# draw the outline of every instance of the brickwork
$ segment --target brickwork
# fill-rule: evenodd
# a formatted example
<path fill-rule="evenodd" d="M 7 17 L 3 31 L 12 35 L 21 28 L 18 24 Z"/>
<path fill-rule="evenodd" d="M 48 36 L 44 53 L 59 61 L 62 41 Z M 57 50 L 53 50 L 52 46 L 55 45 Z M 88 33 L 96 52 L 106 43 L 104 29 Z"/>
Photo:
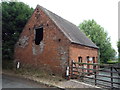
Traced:
<path fill-rule="evenodd" d="M 19 61 L 24 64 L 29 64 L 35 67 L 44 67 L 50 71 L 55 74 L 62 75 L 60 74 L 64 75 L 65 73 L 65 69 L 68 63 L 67 64 L 68 56 L 68 47 L 70 43 L 69 41 L 59 29 L 53 22 L 49 17 L 47 17 L 45 13 L 41 10 L 36 8 L 32 16 L 29 20 L 20 36 L 20 38 L 16 45 L 15 52 L 15 60 L 18 61 Z M 40 45 L 35 45 L 35 39 L 34 41 L 35 36 L 34 29 L 36 27 L 40 27 L 38 26 L 43 25 L 43 39 L 40 43 Z"/>
<path fill-rule="evenodd" d="M 95 57 L 95 62 L 97 62 L 98 54 L 98 50 L 93 48 L 88 47 L 75 44 L 71 44 L 69 48 L 70 49 L 69 52 L 70 60 L 74 60 L 74 61 L 78 62 L 78 57 L 82 57 L 83 63 L 87 63 L 87 56 L 91 57 Z"/>
<path fill-rule="evenodd" d="M 69 48 L 69 57 L 70 55 L 69 60 L 69 62 L 70 64 L 72 59 L 74 62 L 78 62 L 78 57 L 82 57 L 82 63 L 94 63 L 98 63 L 98 49 L 88 47 L 75 44 L 71 44 Z M 85 68 L 93 69 L 93 66 L 91 65 L 84 65 L 84 69 Z M 94 61 L 95 62 L 91 61 L 88 62 L 87 58 L 89 55 L 89 58 L 93 58 L 94 56 Z M 88 70 L 83 70 L 86 72 L 88 72 Z M 89 72 L 91 72 L 90 69 Z"/>
<path fill-rule="evenodd" d="M 74 60 L 77 61 L 79 55 L 80 56 L 84 59 L 85 61 L 86 60 L 86 56 L 95 57 L 96 63 L 97 61 L 96 56 L 97 58 L 98 54 L 97 49 L 87 47 L 78 45 L 76 44 L 71 44 L 71 43 L 67 37 L 64 34 L 50 18 L 39 8 L 36 8 L 30 19 L 28 21 L 21 34 L 17 43 L 16 42 L 15 51 L 14 58 L 15 56 L 15 61 L 18 61 L 22 64 L 27 66 L 28 65 L 34 68 L 35 67 L 49 71 L 54 74 L 57 75 L 61 76 L 65 76 L 66 72 L 66 67 L 70 65 L 70 60 Z M 35 28 L 40 26 L 43 26 L 43 39 L 38 46 L 35 43 Z"/>

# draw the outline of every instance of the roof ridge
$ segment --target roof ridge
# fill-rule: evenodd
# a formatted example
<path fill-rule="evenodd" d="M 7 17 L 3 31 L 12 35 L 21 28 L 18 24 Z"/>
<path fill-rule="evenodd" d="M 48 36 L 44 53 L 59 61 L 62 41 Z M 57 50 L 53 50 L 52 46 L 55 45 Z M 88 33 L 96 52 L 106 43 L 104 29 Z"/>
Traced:
<path fill-rule="evenodd" d="M 72 42 L 70 43 L 74 43 L 86 46 L 95 48 L 99 48 L 85 35 L 86 34 L 82 32 L 76 25 L 65 19 L 54 13 L 49 10 L 48 10 L 45 8 L 39 5 L 36 6 L 43 10 L 46 14 L 57 26 L 63 33 L 64 35 L 65 33 L 65 36 Z"/>
<path fill-rule="evenodd" d="M 64 18 L 63 18 L 57 14 L 52 12 L 52 11 L 49 10 L 43 7 L 38 4 L 38 6 L 43 8 L 49 12 L 59 17 L 59 18 L 63 19 L 68 22 L 71 23 L 71 24 L 76 26 L 77 28 L 77 25 L 76 25 Z"/>
<path fill-rule="evenodd" d="M 62 32 L 63 32 L 63 34 L 65 34 L 65 36 L 67 36 L 67 34 L 64 32 L 63 31 L 56 22 L 53 18 L 51 18 L 51 16 L 49 15 L 49 12 L 59 17 L 60 18 L 67 21 L 66 19 L 64 19 L 58 15 L 50 11 L 51 11 L 39 5 L 37 5 L 38 7 L 41 8 L 43 11 L 47 11 L 45 12 L 49 16 L 50 19 L 52 19 L 53 22 L 59 27 L 59 29 L 61 29 Z M 67 37 L 72 42 L 73 40 L 72 41 L 70 37 Z M 44 9 L 44 10 L 43 9 Z M 68 21 L 69 22 L 69 21 Z"/>

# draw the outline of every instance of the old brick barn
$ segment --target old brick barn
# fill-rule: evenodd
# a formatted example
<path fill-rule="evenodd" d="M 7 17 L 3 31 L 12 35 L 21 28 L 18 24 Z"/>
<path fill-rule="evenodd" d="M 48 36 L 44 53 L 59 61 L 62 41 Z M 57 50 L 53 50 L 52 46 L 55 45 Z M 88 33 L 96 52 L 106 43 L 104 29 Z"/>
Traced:
<path fill-rule="evenodd" d="M 30 65 L 32 68 L 37 67 L 40 69 L 45 69 L 43 70 L 49 71 L 56 75 L 63 76 L 63 78 L 66 74 L 67 67 L 70 67 L 71 60 L 73 60 L 77 62 L 97 63 L 98 61 L 98 47 L 89 39 L 85 36 L 85 34 L 80 31 L 77 26 L 66 20 L 48 10 L 38 5 L 37 6 L 33 13 L 31 17 L 28 21 L 23 30 L 20 36 L 18 41 L 15 46 L 15 54 L 14 54 L 16 63 L 17 62 L 20 62 L 21 65 Z M 92 61 L 88 59 L 92 57 Z"/>

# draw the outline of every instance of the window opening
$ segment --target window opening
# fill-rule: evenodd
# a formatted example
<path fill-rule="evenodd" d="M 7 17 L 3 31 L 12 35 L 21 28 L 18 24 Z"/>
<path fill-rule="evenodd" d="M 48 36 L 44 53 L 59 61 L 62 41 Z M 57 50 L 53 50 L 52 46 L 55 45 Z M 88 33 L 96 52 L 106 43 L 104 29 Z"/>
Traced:
<path fill-rule="evenodd" d="M 82 63 L 82 57 L 78 57 L 78 62 Z"/>
<path fill-rule="evenodd" d="M 37 45 L 41 44 L 40 43 L 43 39 L 43 27 L 39 27 L 41 28 L 36 28 L 35 31 L 35 44 Z"/>

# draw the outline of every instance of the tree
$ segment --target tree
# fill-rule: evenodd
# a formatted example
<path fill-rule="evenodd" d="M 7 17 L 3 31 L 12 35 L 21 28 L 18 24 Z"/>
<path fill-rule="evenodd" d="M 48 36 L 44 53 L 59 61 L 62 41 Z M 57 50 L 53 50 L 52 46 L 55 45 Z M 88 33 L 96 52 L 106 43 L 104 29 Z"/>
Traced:
<path fill-rule="evenodd" d="M 118 50 L 118 55 L 119 53 L 118 57 L 118 61 L 120 62 L 120 38 L 117 44 Z"/>
<path fill-rule="evenodd" d="M 84 22 L 79 25 L 79 29 L 81 29 L 88 37 L 89 38 L 99 47 L 100 55 L 100 62 L 103 63 L 107 63 L 107 61 L 114 58 L 116 53 L 115 52 L 115 51 L 112 47 L 110 41 L 110 37 L 108 37 L 108 35 L 104 30 L 104 28 L 99 25 L 93 20 L 89 20 L 87 21 L 85 20 Z"/>
<path fill-rule="evenodd" d="M 18 39 L 19 35 L 22 31 L 22 30 L 26 23 L 28 19 L 31 15 L 33 11 L 33 8 L 31 8 L 27 5 L 22 2 L 12 2 L 4 1 L 6 2 L 2 2 L 2 59 L 7 60 L 11 60 L 13 59 L 14 47 L 15 44 Z"/>

